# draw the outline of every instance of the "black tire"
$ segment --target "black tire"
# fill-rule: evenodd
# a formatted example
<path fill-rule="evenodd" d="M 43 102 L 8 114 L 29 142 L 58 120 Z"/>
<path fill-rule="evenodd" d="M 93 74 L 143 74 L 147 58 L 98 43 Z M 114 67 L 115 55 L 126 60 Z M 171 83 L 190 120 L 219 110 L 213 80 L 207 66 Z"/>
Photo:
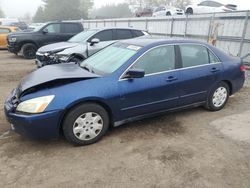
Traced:
<path fill-rule="evenodd" d="M 188 8 L 186 11 L 186 14 L 191 15 L 193 14 L 193 9 L 192 8 Z"/>
<path fill-rule="evenodd" d="M 218 111 L 222 109 L 223 109 L 227 102 L 229 97 L 230 90 L 228 84 L 225 83 L 225 82 L 221 82 L 219 83 L 215 86 L 213 87 L 209 93 L 209 94 L 205 108 L 211 111 Z M 216 98 L 215 95 L 216 91 L 219 91 L 221 87 L 222 88 L 223 88 L 226 93 L 226 97 L 223 101 L 222 99 L 223 102 L 219 103 L 219 105 L 214 102 L 215 98 Z"/>
<path fill-rule="evenodd" d="M 64 135 L 69 142 L 70 143 L 77 146 L 80 146 L 92 144 L 100 140 L 104 135 L 107 131 L 109 127 L 109 117 L 107 112 L 104 108 L 97 104 L 93 103 L 85 103 L 74 108 L 67 113 L 62 125 Z M 83 140 L 77 137 L 81 137 L 82 132 L 79 132 L 80 135 L 76 135 L 79 133 L 74 134 L 74 128 L 78 127 L 79 126 L 80 127 L 76 121 L 78 118 L 83 117 L 86 119 L 86 116 L 83 115 L 87 113 L 93 113 L 97 114 L 101 117 L 102 129 L 98 132 L 97 136 L 92 139 L 88 139 L 87 136 L 84 138 L 89 140 Z M 85 135 L 88 134 L 88 131 L 94 131 L 93 127 L 92 126 L 92 130 L 90 130 L 92 125 L 90 123 L 86 122 L 85 121 L 84 125 L 88 127 L 81 128 L 80 128 L 84 133 Z"/>
<path fill-rule="evenodd" d="M 68 61 L 69 63 L 72 62 L 77 63 L 77 64 L 81 63 L 84 59 L 76 56 L 71 57 Z"/>
<path fill-rule="evenodd" d="M 33 44 L 31 43 L 26 43 L 28 44 L 24 44 L 21 49 L 21 52 L 24 58 L 29 59 L 34 59 L 36 56 L 37 47 Z"/>
<path fill-rule="evenodd" d="M 168 11 L 166 14 L 166 16 L 171 16 L 171 12 Z"/>

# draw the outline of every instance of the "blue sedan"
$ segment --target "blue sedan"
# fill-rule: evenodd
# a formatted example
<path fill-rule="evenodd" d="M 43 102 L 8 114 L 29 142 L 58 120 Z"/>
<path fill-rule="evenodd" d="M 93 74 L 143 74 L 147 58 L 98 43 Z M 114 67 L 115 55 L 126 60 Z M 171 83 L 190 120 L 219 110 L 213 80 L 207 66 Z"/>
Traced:
<path fill-rule="evenodd" d="M 216 48 L 205 43 L 189 40 L 178 40 L 154 39 L 135 39 L 118 42 L 102 50 L 79 64 L 72 63 L 47 66 L 33 72 L 23 79 L 17 88 L 13 90 L 5 103 L 5 114 L 14 131 L 31 138 L 56 138 L 62 132 L 70 143 L 77 145 L 85 145 L 94 143 L 102 138 L 110 126 L 117 126 L 132 121 L 156 115 L 163 112 L 173 111 L 191 107 L 203 106 L 211 111 L 217 111 L 222 109 L 230 96 L 242 88 L 245 80 L 245 68 L 241 59 L 229 56 Z"/>

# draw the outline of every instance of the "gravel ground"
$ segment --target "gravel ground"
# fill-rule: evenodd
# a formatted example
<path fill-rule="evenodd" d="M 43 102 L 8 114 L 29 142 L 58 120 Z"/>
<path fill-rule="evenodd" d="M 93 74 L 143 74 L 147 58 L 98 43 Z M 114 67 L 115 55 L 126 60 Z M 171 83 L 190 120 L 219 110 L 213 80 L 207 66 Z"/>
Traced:
<path fill-rule="evenodd" d="M 2 108 L 5 99 L 10 92 L 24 76 L 35 68 L 34 61 L 28 61 L 4 51 L 0 51 L 0 161 L 0 187 L 110 187 L 169 187 L 174 188 L 181 187 L 201 187 L 246 188 L 250 187 L 250 86 L 248 82 L 243 89 L 229 100 L 228 105 L 220 112 L 208 112 L 202 108 L 198 108 L 169 114 L 129 124 L 113 129 L 98 143 L 84 147 L 72 147 L 63 139 L 40 142 L 32 141 L 8 131 L 9 126 L 5 119 Z"/>

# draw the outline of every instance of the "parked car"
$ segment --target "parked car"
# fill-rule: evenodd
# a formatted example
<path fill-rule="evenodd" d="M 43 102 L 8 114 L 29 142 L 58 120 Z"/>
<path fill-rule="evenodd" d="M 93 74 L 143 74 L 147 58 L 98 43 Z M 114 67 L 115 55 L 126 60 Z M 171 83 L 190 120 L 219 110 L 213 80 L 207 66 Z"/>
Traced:
<path fill-rule="evenodd" d="M 204 1 L 198 4 L 188 5 L 190 6 L 186 7 L 186 14 L 195 14 L 206 13 L 223 12 L 227 12 L 236 11 L 237 9 L 237 5 L 233 4 L 223 4 L 219 2 L 213 1 Z"/>
<path fill-rule="evenodd" d="M 28 29 L 28 25 L 24 22 L 20 21 L 16 22 L 7 22 L 2 25 L 9 26 L 17 27 L 21 30 L 25 30 Z"/>
<path fill-rule="evenodd" d="M 156 8 L 153 14 L 153 17 L 165 16 L 178 15 L 184 15 L 184 10 L 182 10 L 182 9 L 171 6 L 161 6 L 157 8 Z"/>
<path fill-rule="evenodd" d="M 153 8 L 147 7 L 142 9 L 138 8 L 139 9 L 135 12 L 135 16 L 138 17 L 151 17 L 153 13 Z"/>
<path fill-rule="evenodd" d="M 75 62 L 77 63 L 82 61 L 88 57 L 95 53 L 101 49 L 113 43 L 118 40 L 127 39 L 149 35 L 147 32 L 135 29 L 129 28 L 97 28 L 84 31 L 76 35 L 70 39 L 66 42 L 56 43 L 44 46 L 39 49 L 36 54 L 37 59 L 36 60 L 37 67 L 39 68 L 43 66 L 48 65 L 62 63 Z"/>
<path fill-rule="evenodd" d="M 15 27 L 3 26 L 0 25 L 0 49 L 7 49 L 7 37 L 9 33 L 19 31 L 19 28 Z"/>
<path fill-rule="evenodd" d="M 155 115 L 160 113 L 192 107 L 203 106 L 212 111 L 221 110 L 227 102 L 229 97 L 242 88 L 245 80 L 245 67 L 241 59 L 229 56 L 216 48 L 205 43 L 190 40 L 164 39 L 131 39 L 126 41 L 118 42 L 100 51 L 79 64 L 69 63 L 46 66 L 29 74 L 10 95 L 7 99 L 4 107 L 6 116 L 12 127 L 16 132 L 32 138 L 54 138 L 59 136 L 61 130 L 69 142 L 76 145 L 82 145 L 91 144 L 101 139 L 111 125 L 115 127 L 128 122 Z"/>
<path fill-rule="evenodd" d="M 57 42 L 66 41 L 73 36 L 78 33 L 82 31 L 83 31 L 83 27 L 81 23 L 79 22 L 51 22 L 46 24 L 39 27 L 32 31 L 21 32 L 15 33 L 8 35 L 8 50 L 13 53 L 17 54 L 20 52 L 27 59 L 32 59 L 36 57 L 36 52 L 39 47 L 49 44 Z"/>

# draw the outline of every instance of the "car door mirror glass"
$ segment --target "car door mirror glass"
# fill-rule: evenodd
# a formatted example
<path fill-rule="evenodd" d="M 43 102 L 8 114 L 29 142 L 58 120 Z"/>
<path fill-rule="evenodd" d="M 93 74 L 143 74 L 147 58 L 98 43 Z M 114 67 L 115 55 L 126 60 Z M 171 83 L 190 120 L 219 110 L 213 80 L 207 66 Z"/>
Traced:
<path fill-rule="evenodd" d="M 131 79 L 136 78 L 143 78 L 145 75 L 145 71 L 142 69 L 132 69 L 128 70 L 128 71 L 124 77 L 125 78 Z"/>

